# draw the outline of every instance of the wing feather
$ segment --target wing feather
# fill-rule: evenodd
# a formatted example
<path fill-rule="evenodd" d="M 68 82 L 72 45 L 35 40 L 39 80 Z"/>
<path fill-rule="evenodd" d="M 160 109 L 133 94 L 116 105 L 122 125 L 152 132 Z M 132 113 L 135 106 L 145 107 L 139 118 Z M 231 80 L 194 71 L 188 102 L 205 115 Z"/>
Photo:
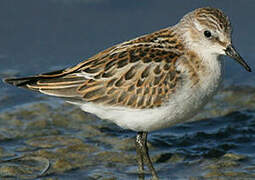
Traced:
<path fill-rule="evenodd" d="M 167 98 L 173 93 L 175 87 L 176 87 L 179 76 L 179 72 L 176 70 L 175 63 L 181 54 L 172 50 L 166 49 L 153 44 L 153 48 L 149 42 L 148 46 L 142 46 L 130 45 L 116 53 L 114 55 L 106 56 L 107 60 L 105 64 L 101 64 L 102 67 L 97 67 L 97 71 L 92 71 L 89 75 L 93 76 L 93 81 L 87 81 L 78 88 L 79 93 L 81 93 L 84 101 L 97 103 L 105 105 L 118 106 L 136 108 L 150 108 L 162 105 Z M 92 64 L 91 64 L 80 69 L 81 72 L 88 68 L 94 69 Z"/>
<path fill-rule="evenodd" d="M 4 80 L 8 83 L 25 88 L 41 92 L 49 95 L 66 98 L 78 98 L 84 102 L 90 102 L 104 105 L 128 107 L 133 108 L 151 108 L 162 105 L 167 98 L 174 92 L 180 78 L 180 74 L 176 69 L 176 62 L 182 55 L 179 50 L 181 46 L 173 37 L 171 33 L 167 35 L 166 30 L 163 30 L 161 34 L 157 32 L 151 35 L 141 37 L 113 47 L 101 52 L 85 61 L 73 67 L 58 71 L 43 74 L 31 77 L 21 78 L 12 78 Z M 168 37 L 168 46 L 163 46 L 159 41 L 161 35 L 165 42 Z"/>

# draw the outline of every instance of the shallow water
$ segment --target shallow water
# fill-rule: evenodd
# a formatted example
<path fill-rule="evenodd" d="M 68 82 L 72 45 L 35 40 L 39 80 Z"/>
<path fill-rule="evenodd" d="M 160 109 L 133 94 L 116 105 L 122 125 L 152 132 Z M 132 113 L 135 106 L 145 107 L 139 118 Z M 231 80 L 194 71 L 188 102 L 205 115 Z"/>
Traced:
<path fill-rule="evenodd" d="M 255 40 L 252 35 L 255 30 L 253 22 L 255 4 L 253 0 L 217 1 L 196 0 L 191 3 L 186 3 L 174 1 L 149 1 L 83 0 L 47 0 L 41 1 L 23 0 L 2 0 L 0 4 L 0 78 L 15 76 L 21 76 L 54 70 L 72 65 L 110 46 L 135 37 L 176 23 L 181 16 L 195 8 L 209 5 L 223 9 L 230 17 L 234 26 L 233 41 L 236 47 L 250 65 L 254 67 L 254 49 Z M 48 171 L 40 179 L 137 179 L 135 155 L 135 149 L 133 140 L 135 133 L 118 127 L 106 121 L 102 121 L 90 114 L 85 113 L 73 106 L 64 103 L 60 100 L 9 86 L 0 82 L 0 178 L 9 177 L 31 179 L 36 177 L 50 164 Z M 254 157 L 255 105 L 254 73 L 248 73 L 236 63 L 226 57 L 226 70 L 224 83 L 225 87 L 196 119 L 203 120 L 180 125 L 156 132 L 150 133 L 149 138 L 151 156 L 161 179 L 235 179 L 253 179 L 255 175 Z"/>

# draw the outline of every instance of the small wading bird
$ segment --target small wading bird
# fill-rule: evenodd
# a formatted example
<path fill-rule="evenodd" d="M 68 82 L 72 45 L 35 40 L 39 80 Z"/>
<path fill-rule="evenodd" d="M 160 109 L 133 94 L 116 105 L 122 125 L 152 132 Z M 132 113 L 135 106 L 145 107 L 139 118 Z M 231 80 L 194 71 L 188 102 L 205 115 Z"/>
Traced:
<path fill-rule="evenodd" d="M 178 24 L 137 38 L 114 46 L 99 53 L 75 66 L 66 69 L 24 78 L 13 78 L 5 79 L 5 82 L 16 86 L 38 91 L 45 94 L 64 98 L 69 102 L 78 105 L 83 110 L 94 114 L 101 118 L 108 119 L 123 128 L 132 130 L 137 132 L 136 142 L 139 176 L 142 180 L 144 177 L 144 162 L 148 166 L 154 179 L 159 179 L 150 159 L 147 146 L 147 132 L 169 127 L 186 121 L 195 115 L 211 98 L 218 90 L 222 77 L 223 61 L 220 55 L 227 55 L 239 62 L 247 71 L 252 71 L 237 52 L 232 45 L 231 36 L 231 27 L 229 19 L 221 10 L 208 7 L 197 9 L 189 13 L 182 18 Z"/>

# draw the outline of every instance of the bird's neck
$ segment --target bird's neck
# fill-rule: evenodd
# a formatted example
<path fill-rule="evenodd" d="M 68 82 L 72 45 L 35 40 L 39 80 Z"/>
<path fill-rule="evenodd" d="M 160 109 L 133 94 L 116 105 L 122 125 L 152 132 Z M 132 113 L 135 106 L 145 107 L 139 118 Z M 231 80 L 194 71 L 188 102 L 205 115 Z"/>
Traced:
<path fill-rule="evenodd" d="M 199 54 L 198 52 L 198 55 L 201 60 L 201 67 L 199 71 L 200 81 L 200 86 L 203 88 L 208 90 L 209 91 L 213 91 L 217 92 L 220 86 L 222 81 L 223 71 L 224 62 L 222 58 L 222 56 L 216 54 L 204 53 L 201 50 Z"/>

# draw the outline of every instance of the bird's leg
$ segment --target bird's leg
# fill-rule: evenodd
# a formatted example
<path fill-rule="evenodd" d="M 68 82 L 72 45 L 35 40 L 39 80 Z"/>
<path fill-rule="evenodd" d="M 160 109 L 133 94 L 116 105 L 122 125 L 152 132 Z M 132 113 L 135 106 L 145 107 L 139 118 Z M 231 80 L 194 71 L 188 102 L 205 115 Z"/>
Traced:
<path fill-rule="evenodd" d="M 142 132 L 138 132 L 136 138 L 136 143 L 135 141 L 136 147 L 137 156 L 138 166 L 139 180 L 144 180 L 144 163 L 142 147 Z"/>
<path fill-rule="evenodd" d="M 159 179 L 149 156 L 147 144 L 147 134 L 149 133 L 145 132 L 138 132 L 136 140 L 137 148 L 139 145 L 139 150 L 141 151 L 142 157 L 145 161 L 152 174 L 153 180 L 157 180 Z M 139 168 L 140 170 L 140 167 Z"/>
<path fill-rule="evenodd" d="M 159 180 L 158 176 L 154 168 L 149 155 L 147 144 L 147 134 L 148 134 L 147 132 L 143 132 L 142 134 L 143 150 L 143 156 L 147 165 L 150 170 L 151 171 L 153 180 Z"/>

